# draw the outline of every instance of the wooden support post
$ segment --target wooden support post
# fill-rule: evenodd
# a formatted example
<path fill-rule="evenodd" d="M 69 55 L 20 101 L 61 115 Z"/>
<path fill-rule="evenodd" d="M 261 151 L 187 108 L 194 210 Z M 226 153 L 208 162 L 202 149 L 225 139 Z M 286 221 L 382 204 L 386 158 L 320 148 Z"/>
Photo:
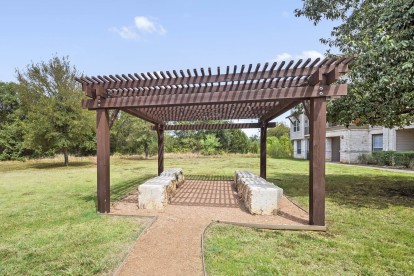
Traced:
<path fill-rule="evenodd" d="M 157 129 L 158 139 L 158 175 L 160 175 L 164 170 L 164 130 L 163 125 L 158 125 Z"/>
<path fill-rule="evenodd" d="M 312 98 L 310 101 L 310 116 L 309 120 L 310 124 L 310 141 L 309 145 L 310 149 L 309 176 L 309 223 L 312 225 L 316 225 L 325 226 L 325 171 L 326 125 L 326 100 L 325 96 L 320 98 Z"/>
<path fill-rule="evenodd" d="M 96 116 L 96 125 L 97 147 L 97 188 L 98 208 L 98 212 L 103 213 L 107 212 L 108 214 L 110 211 L 110 146 L 109 123 L 109 117 L 108 110 L 104 109 L 98 109 Z"/>
<path fill-rule="evenodd" d="M 261 127 L 260 138 L 260 177 L 266 179 L 266 148 L 267 142 L 266 144 L 267 136 L 267 125 L 266 123 L 262 123 Z"/>

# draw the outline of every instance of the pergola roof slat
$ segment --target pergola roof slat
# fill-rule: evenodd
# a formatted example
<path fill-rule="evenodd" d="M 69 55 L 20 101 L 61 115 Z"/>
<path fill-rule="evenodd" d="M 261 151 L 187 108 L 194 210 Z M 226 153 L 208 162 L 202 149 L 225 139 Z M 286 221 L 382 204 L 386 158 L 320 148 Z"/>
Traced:
<path fill-rule="evenodd" d="M 345 95 L 347 88 L 345 84 L 334 84 L 340 75 L 348 71 L 348 65 L 354 57 L 332 58 L 319 58 L 276 63 L 252 64 L 221 68 L 214 70 L 210 67 L 205 68 L 139 73 L 90 77 L 85 76 L 77 80 L 82 84 L 82 88 L 90 99 L 83 102 L 83 107 L 91 109 L 120 109 L 133 115 L 156 124 L 164 124 L 170 121 L 214 120 L 243 119 L 256 119 L 266 122 L 302 101 L 316 97 L 339 96 Z"/>

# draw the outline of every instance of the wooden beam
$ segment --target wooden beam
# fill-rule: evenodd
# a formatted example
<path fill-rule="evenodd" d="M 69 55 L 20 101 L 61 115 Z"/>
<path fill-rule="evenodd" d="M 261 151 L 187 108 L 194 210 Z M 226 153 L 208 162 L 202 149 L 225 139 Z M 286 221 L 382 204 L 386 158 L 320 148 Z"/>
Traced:
<path fill-rule="evenodd" d="M 232 91 L 224 93 L 219 92 L 207 93 L 182 94 L 172 95 L 159 95 L 132 97 L 125 97 L 101 99 L 93 99 L 87 100 L 87 105 L 89 109 L 108 108 L 151 107 L 200 105 L 211 104 L 236 103 L 259 102 L 273 101 L 285 99 L 306 99 L 315 97 L 343 95 L 347 94 L 347 84 L 340 84 L 340 85 L 305 87 L 296 87 L 272 89 L 272 88 L 255 91 Z"/>
<path fill-rule="evenodd" d="M 336 67 L 332 69 L 332 70 L 325 74 L 325 81 L 326 85 L 329 85 L 333 83 L 337 80 L 339 79 L 339 72 L 337 68 Z"/>
<path fill-rule="evenodd" d="M 310 118 L 310 104 L 309 100 L 305 100 L 301 103 L 303 104 L 304 112 L 307 118 Z"/>
<path fill-rule="evenodd" d="M 319 68 L 309 76 L 308 81 L 308 85 L 313 86 L 317 85 L 322 82 L 323 77 L 322 74 L 322 70 L 320 70 Z"/>
<path fill-rule="evenodd" d="M 119 109 L 117 109 L 113 111 L 110 117 L 109 126 L 110 130 L 112 128 L 113 124 L 117 117 L 119 112 Z"/>
<path fill-rule="evenodd" d="M 163 125 L 157 125 L 158 146 L 158 176 L 162 175 L 161 174 L 164 170 L 164 129 Z"/>
<path fill-rule="evenodd" d="M 283 103 L 274 107 L 268 112 L 259 119 L 259 121 L 268 122 L 281 115 L 294 107 L 299 104 L 299 101 L 287 101 Z"/>
<path fill-rule="evenodd" d="M 326 226 L 302 225 L 289 225 L 283 224 L 279 225 L 267 224 L 263 224 L 245 223 L 241 222 L 221 221 L 220 220 L 216 223 L 228 224 L 247 227 L 262 229 L 281 230 L 302 231 L 326 231 Z"/>
<path fill-rule="evenodd" d="M 266 179 L 266 165 L 267 151 L 266 153 L 267 145 L 267 125 L 266 123 L 262 123 L 261 127 L 260 136 L 260 177 L 264 179 Z"/>
<path fill-rule="evenodd" d="M 309 120 L 310 124 L 310 140 L 309 145 L 310 151 L 309 174 L 309 221 L 311 225 L 316 225 L 325 226 L 325 173 L 326 127 L 326 97 L 320 98 L 312 98 L 310 101 L 310 116 Z"/>
<path fill-rule="evenodd" d="M 257 128 L 261 128 L 261 124 L 257 123 L 229 123 L 227 124 L 200 124 L 178 125 L 166 125 L 162 128 L 165 130 L 202 130 L 223 129 L 240 129 Z M 268 123 L 268 127 L 275 127 L 277 123 Z M 154 126 L 153 125 L 152 130 L 158 130 L 158 126 Z"/>
<path fill-rule="evenodd" d="M 110 147 L 109 124 L 109 119 L 108 110 L 104 109 L 98 109 L 96 112 L 96 127 L 97 149 L 97 184 L 98 212 L 103 213 L 110 213 Z"/>

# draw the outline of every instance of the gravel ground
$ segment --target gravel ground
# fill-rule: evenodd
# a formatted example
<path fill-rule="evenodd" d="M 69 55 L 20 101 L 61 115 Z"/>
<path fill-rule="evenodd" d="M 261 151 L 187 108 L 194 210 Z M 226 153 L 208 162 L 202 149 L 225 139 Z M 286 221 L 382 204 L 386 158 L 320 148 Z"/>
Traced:
<path fill-rule="evenodd" d="M 279 224 L 298 225 L 308 224 L 308 214 L 284 197 L 282 199 L 278 216 L 262 216 L 249 214 L 238 197 L 232 181 L 215 181 L 187 180 L 183 186 L 178 189 L 175 196 L 164 210 L 153 210 L 137 209 L 137 193 L 130 195 L 112 207 L 112 214 L 121 215 L 155 216 L 157 219 L 137 241 L 131 252 L 115 275 L 203 275 L 201 248 L 201 237 L 204 230 L 212 221 L 227 221 L 243 223 L 268 224 L 281 225 Z"/>

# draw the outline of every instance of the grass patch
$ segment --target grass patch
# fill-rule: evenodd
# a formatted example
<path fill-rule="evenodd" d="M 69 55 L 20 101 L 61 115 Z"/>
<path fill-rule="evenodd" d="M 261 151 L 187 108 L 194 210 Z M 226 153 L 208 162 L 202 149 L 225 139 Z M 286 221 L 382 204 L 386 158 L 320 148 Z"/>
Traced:
<path fill-rule="evenodd" d="M 262 231 L 240 227 L 216 225 L 208 231 L 206 250 L 207 269 L 210 275 L 323 274 L 413 274 L 414 230 L 414 174 L 386 172 L 373 169 L 327 164 L 327 218 L 329 229 L 328 233 L 307 233 L 275 231 Z M 62 159 L 35 160 L 23 162 L 0 162 L 0 275 L 54 275 L 58 274 L 87 275 L 108 273 L 118 265 L 136 239 L 146 222 L 132 218 L 107 217 L 96 214 L 96 162 L 94 158 L 71 158 L 70 167 L 62 167 Z M 165 167 L 182 167 L 186 175 L 198 179 L 212 178 L 219 179 L 232 179 L 235 169 L 248 169 L 259 174 L 259 156 L 230 155 L 206 158 L 194 155 L 168 155 L 165 161 Z M 158 161 L 154 158 L 147 160 L 123 156 L 111 158 L 111 197 L 113 201 L 121 198 L 147 179 L 156 175 Z M 302 161 L 268 159 L 268 171 L 269 179 L 284 188 L 286 193 L 306 207 L 308 198 L 308 162 Z"/>
<path fill-rule="evenodd" d="M 335 164 L 327 164 L 327 218 L 328 232 L 324 233 L 261 230 L 225 225 L 215 225 L 208 230 L 206 240 L 206 255 L 207 271 L 209 275 L 310 275 L 356 274 L 373 275 L 414 275 L 414 269 L 414 234 L 412 230 L 414 226 L 414 174 L 383 171 L 367 168 L 351 167 Z M 268 169 L 269 179 L 284 188 L 285 193 L 308 207 L 308 163 L 304 161 L 280 160 L 269 160 Z"/>
<path fill-rule="evenodd" d="M 1 228 L 0 235 L 0 275 L 54 275 L 58 274 L 87 275 L 107 273 L 118 265 L 147 223 L 146 219 L 101 216 L 96 213 L 96 170 L 93 158 L 91 158 L 83 161 L 75 161 L 68 167 L 61 167 L 61 161 L 46 160 L 21 162 L 8 162 L 0 163 L 0 221 Z M 150 177 L 145 170 L 137 172 L 123 169 L 123 165 L 115 162 L 112 168 L 112 199 L 116 200 L 132 189 L 139 183 Z"/>

